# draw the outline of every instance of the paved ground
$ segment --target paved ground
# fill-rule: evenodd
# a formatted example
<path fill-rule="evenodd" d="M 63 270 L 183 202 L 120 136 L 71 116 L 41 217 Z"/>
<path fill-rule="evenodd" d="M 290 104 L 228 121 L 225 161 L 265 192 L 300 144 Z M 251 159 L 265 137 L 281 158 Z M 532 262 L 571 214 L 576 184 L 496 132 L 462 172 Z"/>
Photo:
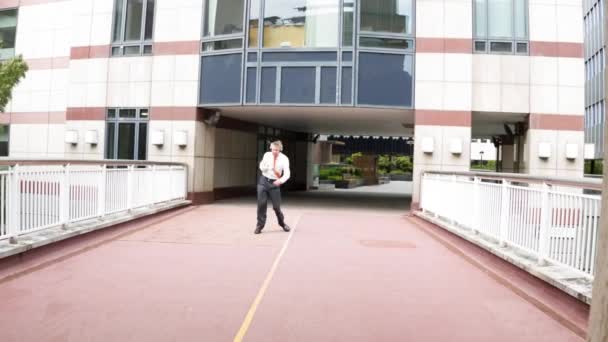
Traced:
<path fill-rule="evenodd" d="M 172 212 L 125 227 L 113 229 L 17 259 L 2 261 L 0 268 L 0 341 L 230 341 L 240 335 L 247 341 L 581 341 L 580 337 L 520 295 L 442 244 L 405 214 L 402 196 L 380 198 L 363 194 L 354 203 L 338 193 L 331 195 L 314 193 L 286 198 L 287 221 L 296 229 L 290 234 L 280 231 L 273 217 L 262 235 L 254 237 L 254 204 L 243 199 Z"/>

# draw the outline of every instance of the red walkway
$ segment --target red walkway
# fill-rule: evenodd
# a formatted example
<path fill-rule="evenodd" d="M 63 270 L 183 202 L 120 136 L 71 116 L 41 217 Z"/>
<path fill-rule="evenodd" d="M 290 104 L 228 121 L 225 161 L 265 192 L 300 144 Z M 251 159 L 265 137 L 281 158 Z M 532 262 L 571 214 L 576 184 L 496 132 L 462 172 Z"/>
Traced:
<path fill-rule="evenodd" d="M 287 246 L 288 235 L 271 226 L 260 236 L 252 235 L 254 208 L 247 205 L 212 205 L 170 213 L 26 255 L 23 259 L 0 261 L 0 341 L 232 341 L 240 330 L 249 341 L 584 341 L 573 330 L 547 311 L 454 251 L 408 217 L 391 213 L 353 212 L 287 208 L 288 219 L 296 228 Z M 562 303 L 574 320 L 584 321 L 585 308 L 552 293 L 556 308 Z M 270 278 L 269 273 L 275 260 L 278 264 Z"/>

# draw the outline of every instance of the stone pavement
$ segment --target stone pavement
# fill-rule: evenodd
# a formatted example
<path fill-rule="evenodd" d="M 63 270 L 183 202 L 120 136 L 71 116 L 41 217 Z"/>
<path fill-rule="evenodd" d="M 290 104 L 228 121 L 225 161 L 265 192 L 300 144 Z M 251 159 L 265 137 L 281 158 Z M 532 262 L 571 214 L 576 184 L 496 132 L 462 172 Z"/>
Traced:
<path fill-rule="evenodd" d="M 581 333 L 458 254 L 430 234 L 401 208 L 378 210 L 373 204 L 348 207 L 344 203 L 333 206 L 330 198 L 308 194 L 304 197 L 290 196 L 285 205 L 287 219 L 294 229 L 292 233 L 283 233 L 269 210 L 269 225 L 260 236 L 253 235 L 255 220 L 254 202 L 243 200 L 223 202 L 205 206 L 182 209 L 39 249 L 23 256 L 1 260 L 0 266 L 0 341 L 232 341 L 240 331 L 245 341 L 581 341 Z M 570 308 L 569 296 L 552 293 L 556 302 L 563 301 Z M 582 321 L 586 311 L 582 308 L 578 312 Z M 506 273 L 518 271 L 506 268 Z"/>

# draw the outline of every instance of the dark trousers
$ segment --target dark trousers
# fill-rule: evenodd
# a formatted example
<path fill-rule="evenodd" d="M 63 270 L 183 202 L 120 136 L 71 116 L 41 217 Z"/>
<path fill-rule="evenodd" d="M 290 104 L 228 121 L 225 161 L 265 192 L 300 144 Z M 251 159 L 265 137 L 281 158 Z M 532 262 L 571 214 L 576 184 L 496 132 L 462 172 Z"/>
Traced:
<path fill-rule="evenodd" d="M 280 226 L 282 227 L 285 225 L 284 216 L 281 210 L 281 196 L 280 187 L 275 185 L 265 177 L 261 176 L 259 179 L 257 186 L 257 202 L 258 206 L 257 213 L 257 227 L 264 227 L 267 216 L 267 204 L 268 198 L 270 198 Z"/>

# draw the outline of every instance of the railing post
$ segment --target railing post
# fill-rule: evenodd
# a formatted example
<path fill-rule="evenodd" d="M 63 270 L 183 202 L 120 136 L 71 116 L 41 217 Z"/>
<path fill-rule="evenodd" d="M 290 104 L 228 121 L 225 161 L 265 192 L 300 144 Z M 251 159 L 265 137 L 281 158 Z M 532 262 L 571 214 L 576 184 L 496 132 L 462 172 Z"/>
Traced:
<path fill-rule="evenodd" d="M 509 189 L 508 187 L 510 183 L 505 179 L 503 179 L 501 189 L 501 201 L 500 224 L 499 234 L 500 244 L 503 247 L 507 245 L 508 234 L 509 212 Z"/>
<path fill-rule="evenodd" d="M 64 168 L 60 186 L 60 221 L 63 228 L 66 228 L 69 223 L 70 217 L 70 164 L 67 164 L 62 167 Z"/>
<path fill-rule="evenodd" d="M 127 209 L 129 212 L 132 211 L 133 205 L 133 194 L 134 190 L 133 187 L 134 179 L 133 181 L 134 175 L 134 170 L 133 165 L 129 165 L 128 167 L 127 184 Z"/>
<path fill-rule="evenodd" d="M 105 215 L 106 195 L 107 173 L 107 169 L 106 165 L 101 165 L 101 171 L 99 179 L 98 190 L 98 216 L 101 220 Z"/>
<path fill-rule="evenodd" d="M 473 184 L 473 201 L 472 214 L 471 212 L 472 218 L 472 232 L 476 235 L 479 231 L 480 227 L 480 221 L 479 217 L 481 210 L 479 207 L 480 203 L 479 199 L 480 195 L 480 187 L 481 179 L 478 177 L 474 177 Z"/>
<path fill-rule="evenodd" d="M 188 190 L 189 192 L 188 184 L 189 172 L 193 172 L 192 169 L 184 166 L 182 166 L 181 169 L 182 172 L 181 173 L 183 177 L 183 194 L 184 198 L 188 198 Z M 195 185 L 193 183 L 193 189 Z"/>
<path fill-rule="evenodd" d="M 452 174 L 450 185 L 451 188 L 447 193 L 449 197 L 449 201 L 450 205 L 442 206 L 446 211 L 449 218 L 449 222 L 453 225 L 455 225 L 457 221 L 456 219 L 459 208 L 456 204 L 457 198 L 451 196 L 458 194 L 457 193 L 456 188 L 457 176 Z"/>
<path fill-rule="evenodd" d="M 538 264 L 544 265 L 549 255 L 549 250 L 550 236 L 549 232 L 551 223 L 552 210 L 550 200 L 550 186 L 544 182 L 542 186 L 541 211 L 540 225 L 539 238 L 539 249 Z"/>
<path fill-rule="evenodd" d="M 21 190 L 19 170 L 19 166 L 18 164 L 13 167 L 12 178 L 11 191 L 10 195 L 11 203 L 11 207 L 9 213 L 10 221 L 8 225 L 9 232 L 9 243 L 13 244 L 17 243 L 17 237 L 21 229 Z"/>
<path fill-rule="evenodd" d="M 157 170 L 156 165 L 152 165 L 151 167 L 152 171 L 152 186 L 154 189 L 157 184 Z M 152 199 L 150 205 L 152 205 L 158 202 L 158 193 L 159 191 L 157 190 L 152 193 Z"/>

